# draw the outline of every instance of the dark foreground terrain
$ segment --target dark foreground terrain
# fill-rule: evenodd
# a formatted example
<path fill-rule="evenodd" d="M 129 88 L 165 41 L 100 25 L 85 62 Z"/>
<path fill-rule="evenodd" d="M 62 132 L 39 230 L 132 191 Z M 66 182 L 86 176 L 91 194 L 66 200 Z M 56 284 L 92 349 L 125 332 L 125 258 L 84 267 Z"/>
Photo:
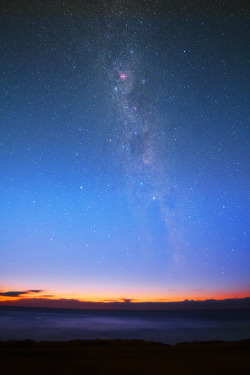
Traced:
<path fill-rule="evenodd" d="M 58 342 L 10 341 L 0 342 L 0 374 L 29 375 L 49 374 L 58 375 L 68 374 L 95 375 L 138 375 L 142 374 L 153 375 L 163 374 L 168 375 L 193 375 L 197 374 L 202 375 L 210 374 L 231 375 L 250 374 L 250 339 L 238 342 L 222 342 L 218 341 L 210 342 L 182 343 L 172 346 L 159 343 L 136 340 L 96 340 L 92 341 L 82 340 Z"/>

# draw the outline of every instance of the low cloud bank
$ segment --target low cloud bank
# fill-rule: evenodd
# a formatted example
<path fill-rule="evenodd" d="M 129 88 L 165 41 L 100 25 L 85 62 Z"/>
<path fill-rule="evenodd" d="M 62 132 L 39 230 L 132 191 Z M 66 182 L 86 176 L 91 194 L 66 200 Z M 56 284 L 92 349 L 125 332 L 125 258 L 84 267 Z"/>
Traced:
<path fill-rule="evenodd" d="M 250 297 L 230 299 L 218 300 L 211 299 L 203 301 L 187 300 L 179 302 L 135 302 L 131 299 L 123 299 L 123 302 L 102 302 L 80 301 L 76 299 L 59 299 L 37 298 L 24 298 L 26 297 L 16 300 L 0 301 L 0 306 L 17 306 L 30 307 L 53 308 L 85 309 L 121 310 L 192 310 L 215 309 L 225 309 L 250 308 Z M 4 294 L 0 294 L 5 296 L 14 297 L 13 293 L 17 296 L 28 293 L 19 292 L 7 292 Z M 6 294 L 8 293 L 12 293 L 12 295 Z"/>

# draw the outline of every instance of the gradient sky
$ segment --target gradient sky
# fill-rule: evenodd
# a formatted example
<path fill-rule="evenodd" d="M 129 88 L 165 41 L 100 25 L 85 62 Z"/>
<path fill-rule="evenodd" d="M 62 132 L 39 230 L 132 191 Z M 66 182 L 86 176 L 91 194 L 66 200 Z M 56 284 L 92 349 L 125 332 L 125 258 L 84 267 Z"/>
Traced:
<path fill-rule="evenodd" d="M 110 2 L 106 10 L 81 12 L 71 8 L 69 1 L 64 1 L 60 12 L 53 8 L 42 13 L 33 9 L 6 11 L 1 21 L 1 102 L 0 109 L 1 143 L 1 225 L 0 286 L 3 298 L 14 298 L 3 294 L 9 291 L 31 291 L 22 296 L 54 296 L 44 298 L 69 298 L 85 300 L 133 299 L 143 301 L 241 297 L 250 296 L 249 202 L 249 22 L 245 14 L 183 12 L 177 13 L 145 11 L 129 11 L 119 5 L 119 1 Z"/>

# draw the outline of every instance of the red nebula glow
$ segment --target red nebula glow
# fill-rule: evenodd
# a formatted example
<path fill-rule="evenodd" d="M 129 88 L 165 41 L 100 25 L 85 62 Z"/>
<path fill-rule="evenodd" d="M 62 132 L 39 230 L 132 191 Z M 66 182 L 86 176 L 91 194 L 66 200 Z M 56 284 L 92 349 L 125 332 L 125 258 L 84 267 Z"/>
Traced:
<path fill-rule="evenodd" d="M 125 80 L 126 80 L 128 76 L 127 75 L 125 72 L 119 72 L 118 74 L 120 79 L 124 81 Z"/>

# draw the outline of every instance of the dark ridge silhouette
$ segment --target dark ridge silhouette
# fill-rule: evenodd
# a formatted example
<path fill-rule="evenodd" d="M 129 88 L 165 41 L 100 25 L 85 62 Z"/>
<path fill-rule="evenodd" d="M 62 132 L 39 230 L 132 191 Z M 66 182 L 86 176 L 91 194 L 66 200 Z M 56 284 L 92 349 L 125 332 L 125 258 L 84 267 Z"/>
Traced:
<path fill-rule="evenodd" d="M 153 342 L 148 342 L 140 340 L 80 340 L 60 342 L 37 342 L 29 340 L 0 342 L 1 375 L 14 374 L 25 375 L 34 374 L 39 375 L 49 374 L 58 375 L 71 374 L 75 375 L 79 374 L 126 375 L 131 374 L 142 375 L 165 375 L 169 374 L 184 375 L 218 375 L 224 374 L 231 375 L 250 374 L 250 361 L 249 357 L 250 347 L 250 339 L 237 342 L 226 342 L 220 341 L 185 343 L 181 343 L 174 346 Z"/>
<path fill-rule="evenodd" d="M 11 307 L 32 307 L 47 308 L 80 309 L 90 309 L 113 310 L 187 310 L 200 310 L 219 309 L 250 308 L 250 297 L 230 299 L 218 300 L 211 299 L 203 301 L 187 300 L 179 302 L 133 302 L 133 299 L 127 298 L 123 298 L 123 302 L 102 302 L 80 301 L 76 299 L 63 299 L 33 298 L 25 298 L 25 297 L 18 300 L 10 301 L 0 301 L 0 306 Z M 19 292 L 5 292 L 8 293 L 21 293 Z"/>

